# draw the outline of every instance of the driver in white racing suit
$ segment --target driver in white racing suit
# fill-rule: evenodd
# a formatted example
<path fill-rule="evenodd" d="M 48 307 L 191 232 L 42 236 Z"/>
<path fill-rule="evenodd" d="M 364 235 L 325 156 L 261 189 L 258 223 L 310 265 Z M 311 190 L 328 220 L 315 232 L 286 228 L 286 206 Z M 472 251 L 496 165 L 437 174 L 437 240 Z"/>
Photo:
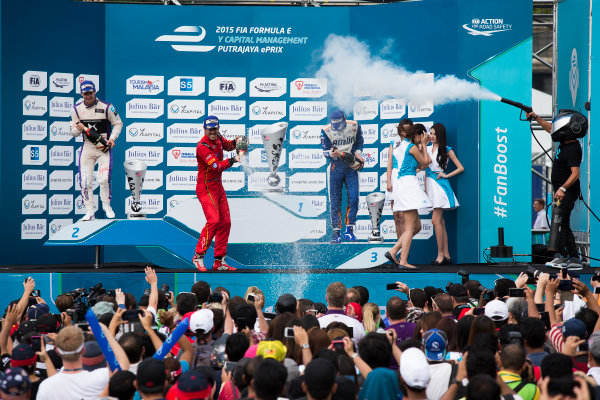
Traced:
<path fill-rule="evenodd" d="M 123 124 L 113 105 L 98 99 L 96 95 L 96 89 L 94 83 L 90 81 L 83 81 L 80 86 L 83 100 L 77 103 L 71 116 L 70 129 L 72 135 L 76 137 L 83 133 L 83 144 L 79 159 L 79 181 L 86 212 L 81 221 L 95 220 L 95 208 L 93 192 L 93 176 L 95 164 L 98 163 L 98 182 L 100 186 L 100 195 L 102 206 L 107 218 L 114 218 L 115 214 L 110 205 L 111 195 L 110 183 L 112 170 L 112 150 L 115 145 L 115 141 L 122 130 Z"/>

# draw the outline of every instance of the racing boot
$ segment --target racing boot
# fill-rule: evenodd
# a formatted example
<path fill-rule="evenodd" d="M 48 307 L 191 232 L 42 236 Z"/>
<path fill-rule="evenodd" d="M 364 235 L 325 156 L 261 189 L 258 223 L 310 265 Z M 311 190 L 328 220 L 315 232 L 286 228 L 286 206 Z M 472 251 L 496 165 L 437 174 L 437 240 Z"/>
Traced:
<path fill-rule="evenodd" d="M 217 258 L 216 256 L 215 259 L 213 266 L 213 271 L 236 271 L 237 269 L 226 264 L 225 261 L 225 257 Z"/>
<path fill-rule="evenodd" d="M 115 218 L 115 214 L 113 210 L 110 205 L 104 205 L 103 203 L 103 209 L 106 215 L 106 218 L 110 219 L 114 219 Z"/>
<path fill-rule="evenodd" d="M 358 240 L 354 234 L 353 231 L 354 228 L 351 224 L 350 226 L 346 226 L 345 231 L 343 235 L 343 239 L 344 241 L 357 242 Z"/>
<path fill-rule="evenodd" d="M 91 221 L 95 220 L 95 211 L 93 206 L 86 206 L 86 214 L 82 217 L 80 221 Z"/>
<path fill-rule="evenodd" d="M 204 255 L 202 254 L 195 253 L 195 254 L 192 260 L 193 265 L 196 267 L 199 272 L 207 272 L 207 269 L 205 268 L 204 261 Z"/>
<path fill-rule="evenodd" d="M 342 242 L 342 238 L 340 233 L 340 229 L 334 229 L 333 231 L 333 235 L 331 240 L 330 243 L 334 244 L 338 244 Z"/>

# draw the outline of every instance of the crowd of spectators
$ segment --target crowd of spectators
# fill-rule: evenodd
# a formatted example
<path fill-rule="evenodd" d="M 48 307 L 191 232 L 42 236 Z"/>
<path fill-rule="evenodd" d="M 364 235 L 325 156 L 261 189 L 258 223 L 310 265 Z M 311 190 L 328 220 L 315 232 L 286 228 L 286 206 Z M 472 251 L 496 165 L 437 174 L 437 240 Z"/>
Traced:
<path fill-rule="evenodd" d="M 243 297 L 231 295 L 228 290 L 198 280 L 188 291 L 175 294 L 159 284 L 154 270 L 146 267 L 146 280 L 150 288 L 139 298 L 119 290 L 75 290 L 52 299 L 59 313 L 54 315 L 44 299 L 36 295 L 34 279 L 25 279 L 22 298 L 12 301 L 5 310 L 0 333 L 0 398 L 19 400 L 131 399 L 216 400 L 249 399 L 265 400 L 288 399 L 327 400 L 457 399 L 478 400 L 599 399 L 600 367 L 600 308 L 595 290 L 600 284 L 600 277 L 594 276 L 588 286 L 573 272 L 561 271 L 558 276 L 537 272 L 520 274 L 515 280 L 499 278 L 492 289 L 464 276 L 461 283 L 450 283 L 444 288 L 410 288 L 400 281 L 392 285 L 387 304 L 369 303 L 369 291 L 363 286 L 348 288 L 341 282 L 332 282 L 324 293 L 325 304 L 287 294 L 278 297 L 273 313 L 265 312 L 265 295 L 258 287 L 249 287 Z M 184 335 L 176 337 L 188 325 Z"/>

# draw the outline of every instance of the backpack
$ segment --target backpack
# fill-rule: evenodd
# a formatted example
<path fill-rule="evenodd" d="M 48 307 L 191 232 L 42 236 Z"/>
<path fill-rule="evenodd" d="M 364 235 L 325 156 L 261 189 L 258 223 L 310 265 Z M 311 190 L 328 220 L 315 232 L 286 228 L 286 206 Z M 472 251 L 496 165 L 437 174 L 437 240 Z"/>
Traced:
<path fill-rule="evenodd" d="M 194 342 L 193 344 L 194 354 L 192 358 L 192 365 L 190 366 L 192 369 L 201 366 L 211 366 L 211 356 L 213 352 L 214 348 L 210 344 Z"/>

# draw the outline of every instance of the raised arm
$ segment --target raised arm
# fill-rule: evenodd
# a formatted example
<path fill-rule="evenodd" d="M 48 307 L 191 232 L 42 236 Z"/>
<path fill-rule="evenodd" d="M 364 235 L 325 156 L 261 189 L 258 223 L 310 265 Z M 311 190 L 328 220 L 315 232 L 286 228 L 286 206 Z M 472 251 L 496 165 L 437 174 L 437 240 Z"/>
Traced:
<path fill-rule="evenodd" d="M 17 305 L 17 307 L 20 313 L 20 317 L 26 311 L 29 301 L 31 294 L 35 288 L 35 283 L 34 278 L 28 277 L 23 284 L 24 289 L 22 296 Z M 20 318 L 17 322 L 18 323 L 20 322 Z"/>
<path fill-rule="evenodd" d="M 260 331 L 264 333 L 267 333 L 268 329 L 268 324 L 264 315 L 263 310 L 265 304 L 265 300 L 263 296 L 259 294 L 255 294 L 255 302 L 254 304 L 259 324 Z"/>
<path fill-rule="evenodd" d="M 354 345 L 352 341 L 349 337 L 343 337 L 344 345 L 344 349 L 347 355 L 353 360 L 355 365 L 358 369 L 361 375 L 366 379 L 368 375 L 372 370 L 372 369 L 354 350 Z"/>
<path fill-rule="evenodd" d="M 428 165 L 431 163 L 431 159 L 426 150 L 426 146 L 422 146 L 420 150 L 418 146 L 414 145 L 409 151 L 415 158 L 419 165 Z"/>
<path fill-rule="evenodd" d="M 114 336 L 104 324 L 100 324 L 101 327 L 116 358 L 116 359 L 120 366 L 122 370 L 128 370 L 130 365 L 129 360 L 124 350 L 116 340 Z"/>
<path fill-rule="evenodd" d="M 150 338 L 155 350 L 157 350 L 161 347 L 163 343 L 156 333 L 152 328 L 152 324 L 154 317 L 151 312 L 146 310 L 140 320 L 141 323 Z"/>
<path fill-rule="evenodd" d="M 551 326 L 556 325 L 557 319 L 556 312 L 554 306 L 554 299 L 556 294 L 558 290 L 558 286 L 560 282 L 560 278 L 556 278 L 549 281 L 546 286 L 545 291 L 545 311 L 548 311 Z"/>
<path fill-rule="evenodd" d="M 20 316 L 20 314 L 17 305 L 14 304 L 7 309 L 6 318 L 5 317 L 2 324 L 2 328 L 0 332 L 0 350 L 2 354 L 12 354 L 12 346 L 8 346 L 8 339 L 10 332 L 12 328 L 17 322 Z"/>
<path fill-rule="evenodd" d="M 546 121 L 540 117 L 534 112 L 533 111 L 530 113 L 526 113 L 526 117 L 534 120 L 540 124 L 543 129 L 549 133 L 551 133 L 552 125 L 550 122 Z"/>
<path fill-rule="evenodd" d="M 158 310 L 158 281 L 157 276 L 153 268 L 147 266 L 145 270 L 146 278 L 146 282 L 150 284 L 151 288 L 149 299 L 148 307 L 153 307 L 154 311 Z"/>

